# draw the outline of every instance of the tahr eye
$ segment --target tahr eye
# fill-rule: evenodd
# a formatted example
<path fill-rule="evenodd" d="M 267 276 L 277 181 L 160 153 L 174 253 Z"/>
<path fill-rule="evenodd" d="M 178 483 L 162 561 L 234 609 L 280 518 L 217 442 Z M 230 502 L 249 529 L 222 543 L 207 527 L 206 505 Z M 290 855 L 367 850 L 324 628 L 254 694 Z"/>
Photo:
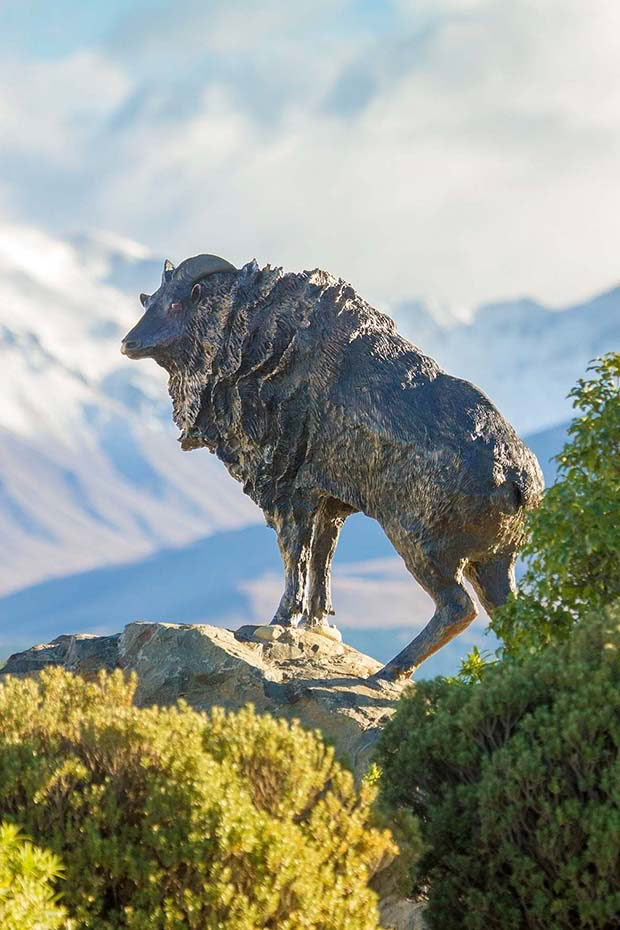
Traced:
<path fill-rule="evenodd" d="M 176 313 L 180 312 L 183 308 L 183 306 L 181 302 L 173 302 L 170 306 L 170 310 L 171 312 Z"/>

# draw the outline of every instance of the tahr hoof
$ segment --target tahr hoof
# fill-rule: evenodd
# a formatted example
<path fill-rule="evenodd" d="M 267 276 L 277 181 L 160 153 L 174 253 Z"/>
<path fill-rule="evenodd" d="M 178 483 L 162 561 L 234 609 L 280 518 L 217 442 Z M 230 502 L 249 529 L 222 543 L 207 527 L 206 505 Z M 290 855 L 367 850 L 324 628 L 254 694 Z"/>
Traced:
<path fill-rule="evenodd" d="M 299 628 L 325 636 L 337 642 L 342 642 L 342 635 L 335 625 L 329 623 L 325 620 L 319 621 L 311 621 L 306 618 L 299 624 Z"/>
<path fill-rule="evenodd" d="M 296 628 L 304 618 L 304 615 L 302 611 L 294 606 L 288 607 L 284 607 L 280 605 L 270 624 L 279 625 L 288 628 Z"/>
<path fill-rule="evenodd" d="M 276 625 L 281 626 L 287 628 L 292 628 L 298 625 L 294 622 L 292 617 L 284 617 L 276 614 L 270 622 L 270 625 Z"/>
<path fill-rule="evenodd" d="M 405 668 L 389 663 L 373 675 L 368 679 L 379 682 L 383 681 L 394 682 L 403 682 L 410 678 L 416 668 Z"/>

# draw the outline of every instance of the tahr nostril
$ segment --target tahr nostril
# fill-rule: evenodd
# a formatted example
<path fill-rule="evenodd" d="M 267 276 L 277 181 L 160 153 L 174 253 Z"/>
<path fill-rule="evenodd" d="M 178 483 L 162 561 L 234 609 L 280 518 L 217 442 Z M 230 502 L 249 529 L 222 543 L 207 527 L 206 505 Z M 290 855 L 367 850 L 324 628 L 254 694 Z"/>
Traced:
<path fill-rule="evenodd" d="M 121 344 L 121 353 L 125 355 L 136 350 L 140 349 L 140 344 L 138 340 L 133 339 L 131 340 L 123 340 Z"/>

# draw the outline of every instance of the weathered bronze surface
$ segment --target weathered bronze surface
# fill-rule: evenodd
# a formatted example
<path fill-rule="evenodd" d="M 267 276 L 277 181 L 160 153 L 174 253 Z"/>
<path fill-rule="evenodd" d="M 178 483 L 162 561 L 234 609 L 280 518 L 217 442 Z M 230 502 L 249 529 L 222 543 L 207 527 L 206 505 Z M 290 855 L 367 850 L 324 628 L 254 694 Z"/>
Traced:
<path fill-rule="evenodd" d="M 173 413 L 183 450 L 205 447 L 216 454 L 264 512 L 267 523 L 276 531 L 285 571 L 285 589 L 272 623 L 295 627 L 302 618 L 309 627 L 320 627 L 333 612 L 330 588 L 331 562 L 345 517 L 359 510 L 378 521 L 411 573 L 435 601 L 436 612 L 421 633 L 377 674 L 395 680 L 406 676 L 471 622 L 477 611 L 462 582 L 468 578 L 488 612 L 500 606 L 514 587 L 515 552 L 522 537 L 525 512 L 538 504 L 543 490 L 542 474 L 536 458 L 486 396 L 472 384 L 449 375 L 397 332 L 392 319 L 368 305 L 348 284 L 320 270 L 292 273 L 251 262 L 239 270 L 216 256 L 204 255 L 186 260 L 177 268 L 166 262 L 160 287 L 152 296 L 140 295 L 147 312 L 122 342 L 121 351 L 132 359 L 151 357 L 168 371 Z"/>

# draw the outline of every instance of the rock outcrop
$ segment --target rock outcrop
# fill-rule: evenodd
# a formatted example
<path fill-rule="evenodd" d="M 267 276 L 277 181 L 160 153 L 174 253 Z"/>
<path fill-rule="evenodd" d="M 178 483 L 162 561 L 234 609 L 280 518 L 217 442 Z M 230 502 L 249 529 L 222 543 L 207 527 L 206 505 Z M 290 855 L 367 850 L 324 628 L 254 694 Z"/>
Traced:
<path fill-rule="evenodd" d="M 85 634 L 63 635 L 10 657 L 0 674 L 20 676 L 35 674 L 47 666 L 58 665 L 89 678 L 95 676 L 99 670 L 119 668 L 138 673 L 136 700 L 139 705 L 171 704 L 181 697 L 199 711 L 218 705 L 233 710 L 252 702 L 258 711 L 300 721 L 307 728 L 318 729 L 333 746 L 338 756 L 352 766 L 358 778 L 366 770 L 372 751 L 383 727 L 393 712 L 404 685 L 391 682 L 367 680 L 382 664 L 339 641 L 337 635 L 275 626 L 244 626 L 234 632 L 213 626 L 138 621 L 128 624 L 120 634 L 101 636 Z M 422 930 L 421 905 L 392 896 L 381 901 L 382 925 L 386 930 Z"/>
<path fill-rule="evenodd" d="M 298 718 L 305 727 L 319 729 L 341 757 L 346 759 L 358 775 L 362 774 L 383 725 L 393 712 L 403 685 L 366 680 L 381 664 L 329 635 L 302 629 L 287 629 L 276 626 L 244 626 L 235 631 L 210 626 L 138 621 L 128 624 L 122 633 L 106 636 L 82 634 L 60 636 L 48 644 L 41 644 L 10 657 L 0 674 L 29 675 L 49 665 L 59 665 L 90 678 L 102 668 L 134 671 L 138 674 L 137 702 L 141 705 L 173 703 L 181 697 L 199 711 L 217 705 L 234 710 L 251 702 L 257 710 L 290 719 Z"/>

